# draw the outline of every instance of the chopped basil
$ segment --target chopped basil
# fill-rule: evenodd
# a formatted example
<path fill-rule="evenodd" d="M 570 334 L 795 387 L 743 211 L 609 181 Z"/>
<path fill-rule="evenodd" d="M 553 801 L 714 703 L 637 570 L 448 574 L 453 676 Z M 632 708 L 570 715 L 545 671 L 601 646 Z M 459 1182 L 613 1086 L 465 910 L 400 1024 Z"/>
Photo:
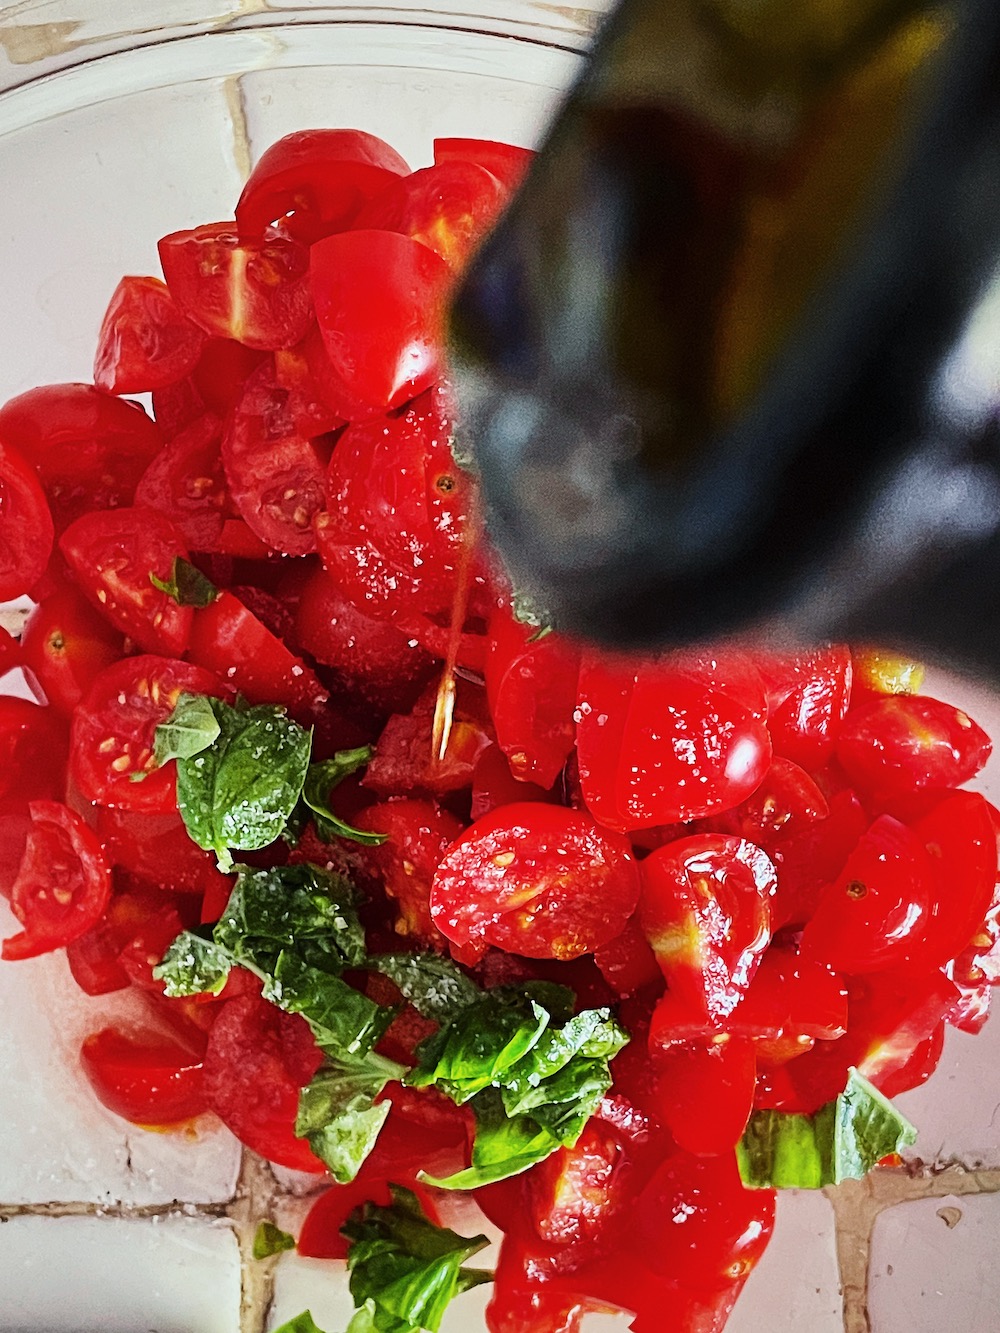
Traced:
<path fill-rule="evenodd" d="M 173 940 L 160 964 L 153 971 L 154 979 L 164 981 L 164 992 L 169 998 L 200 994 L 219 994 L 223 990 L 233 963 L 232 955 L 211 939 L 207 939 L 193 931 L 183 931 Z"/>
<path fill-rule="evenodd" d="M 255 850 L 270 844 L 282 831 L 299 798 L 307 772 L 312 734 L 287 717 L 281 708 L 264 705 L 236 708 L 214 698 L 208 702 L 219 727 L 219 735 L 206 747 L 188 757 L 177 759 L 177 804 L 189 834 L 198 845 L 217 854 L 220 868 L 227 871 L 232 865 L 230 849 Z"/>
<path fill-rule="evenodd" d="M 852 1067 L 844 1092 L 811 1116 L 768 1110 L 753 1113 L 736 1152 L 743 1183 L 750 1188 L 820 1188 L 849 1179 L 860 1179 L 881 1160 L 915 1141 L 916 1130 L 883 1095 Z"/>
<path fill-rule="evenodd" d="M 296 1135 L 307 1138 L 313 1151 L 328 1167 L 335 1180 L 342 1184 L 352 1181 L 371 1150 L 391 1108 L 389 1100 L 376 1105 L 374 1100 L 390 1080 L 398 1079 L 406 1072 L 401 1066 L 372 1052 L 352 1060 L 328 1051 L 328 1059 L 301 1094 L 295 1128 Z"/>
<path fill-rule="evenodd" d="M 266 1219 L 259 1223 L 254 1238 L 252 1251 L 254 1259 L 261 1260 L 295 1248 L 295 1242 L 294 1237 Z"/>
<path fill-rule="evenodd" d="M 312 813 L 317 833 L 322 840 L 329 842 L 338 837 L 347 838 L 365 845 L 380 845 L 387 840 L 388 834 L 359 830 L 342 820 L 329 808 L 330 792 L 346 777 L 356 772 L 370 761 L 374 751 L 370 745 L 350 750 L 338 751 L 331 759 L 309 765 L 302 793 L 302 800 Z"/>
<path fill-rule="evenodd" d="M 472 1004 L 479 998 L 480 992 L 473 981 L 464 974 L 453 961 L 439 954 L 403 954 L 399 955 L 381 955 L 371 958 L 370 965 L 397 984 L 405 999 L 423 1016 L 438 1022 L 444 1022 L 456 1015 L 459 1010 Z"/>
<path fill-rule="evenodd" d="M 493 1279 L 490 1271 L 464 1267 L 465 1261 L 490 1244 L 483 1234 L 468 1238 L 429 1222 L 411 1191 L 390 1184 L 392 1203 L 389 1208 L 367 1203 L 353 1211 L 341 1231 L 352 1242 L 348 1257 L 351 1293 L 360 1312 L 367 1308 L 366 1322 L 350 1324 L 351 1330 L 374 1329 L 390 1333 L 437 1333 L 451 1299 L 465 1291 Z"/>
<path fill-rule="evenodd" d="M 274 1333 L 325 1333 L 315 1324 L 310 1311 L 305 1311 L 294 1318 L 282 1324 Z M 353 1319 L 347 1333 L 367 1333 L 363 1326 L 359 1325 L 355 1328 Z"/>
<path fill-rule="evenodd" d="M 203 608 L 215 601 L 219 594 L 217 589 L 205 575 L 193 565 L 181 557 L 174 558 L 170 580 L 161 580 L 151 572 L 149 578 L 153 586 L 166 594 L 179 605 Z"/>
<path fill-rule="evenodd" d="M 170 718 L 156 728 L 154 744 L 154 760 L 158 767 L 171 760 L 191 758 L 213 744 L 220 734 L 220 726 L 210 701 L 206 696 L 185 693 L 180 695 Z"/>
<path fill-rule="evenodd" d="M 340 1056 L 364 1056 L 385 1032 L 395 1015 L 394 1009 L 379 1005 L 343 981 L 338 975 L 306 964 L 292 949 L 279 954 L 272 973 L 264 979 L 263 997 L 287 1012 L 300 1014 L 308 1023 L 319 1045 L 330 1048 Z"/>

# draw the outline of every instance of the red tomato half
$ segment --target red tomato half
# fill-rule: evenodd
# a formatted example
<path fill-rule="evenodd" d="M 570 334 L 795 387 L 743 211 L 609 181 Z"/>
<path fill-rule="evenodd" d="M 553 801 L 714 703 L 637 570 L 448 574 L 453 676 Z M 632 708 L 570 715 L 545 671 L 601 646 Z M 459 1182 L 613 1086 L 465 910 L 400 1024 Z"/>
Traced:
<path fill-rule="evenodd" d="M 904 794 L 916 788 L 957 786 L 971 779 L 983 767 L 993 747 L 989 737 L 963 710 L 926 696 L 892 695 L 849 714 L 841 730 L 836 757 L 854 784 L 862 791 L 879 795 Z"/>
<path fill-rule="evenodd" d="M 80 1057 L 82 1068 L 98 1099 L 111 1111 L 134 1123 L 147 1126 L 172 1124 L 200 1114 L 207 1109 L 202 1077 L 203 1039 L 199 1044 L 162 1031 L 126 1031 L 113 1027 L 106 1027 L 87 1037 L 81 1046 Z"/>
<path fill-rule="evenodd" d="M 363 131 L 348 129 L 303 130 L 285 136 L 265 152 L 249 177 L 235 209 L 241 234 L 257 239 L 270 227 L 308 243 L 351 225 L 363 203 L 397 176 L 405 176 L 410 170 L 403 158 L 384 141 Z"/>
<path fill-rule="evenodd" d="M 959 955 L 967 946 L 989 910 L 997 879 L 997 853 L 996 832 L 988 802 L 979 793 L 956 790 L 911 824 L 912 833 L 926 848 L 930 862 L 933 888 L 925 946 L 920 952 L 920 961 L 939 965 Z"/>
<path fill-rule="evenodd" d="M 209 1107 L 245 1145 L 269 1160 L 291 1169 L 317 1173 L 327 1170 L 312 1152 L 306 1140 L 293 1134 L 300 1089 L 309 1082 L 323 1060 L 304 1018 L 285 1013 L 262 999 L 246 996 L 225 1002 L 210 1031 L 204 1062 L 204 1089 Z"/>
<path fill-rule="evenodd" d="M 267 350 L 294 345 L 304 337 L 313 318 L 308 279 L 308 249 L 291 240 L 275 237 L 254 241 L 242 241 L 233 223 L 219 222 L 173 233 L 159 240 L 158 251 L 168 288 L 184 314 L 205 332 L 216 337 L 232 339 L 251 348 Z"/>
<path fill-rule="evenodd" d="M 733 1037 L 720 1042 L 676 1044 L 658 1054 L 656 1063 L 658 1088 L 657 1111 L 679 1148 L 696 1155 L 713 1157 L 733 1150 L 741 1138 L 753 1107 L 756 1078 L 756 1063 L 753 1042 L 745 1038 Z"/>
<path fill-rule="evenodd" d="M 175 763 L 171 761 L 159 768 L 153 768 L 153 750 L 156 727 L 170 716 L 181 692 L 223 697 L 227 689 L 217 677 L 195 665 L 149 655 L 123 659 L 102 671 L 74 713 L 71 731 L 71 779 L 84 800 L 120 809 L 152 813 L 176 813 Z M 142 780 L 133 780 L 133 774 L 144 774 Z"/>
<path fill-rule="evenodd" d="M 533 150 L 509 144 L 482 139 L 447 137 L 434 139 L 434 160 L 436 164 L 457 161 L 478 163 L 511 190 L 516 188 L 535 155 Z"/>
<path fill-rule="evenodd" d="M 443 339 L 443 302 L 453 274 L 438 254 L 410 237 L 387 231 L 367 230 L 337 233 L 314 244 L 310 253 L 310 282 L 316 315 L 332 367 L 347 392 L 379 409 L 398 407 L 430 386 L 440 376 Z"/>
<path fill-rule="evenodd" d="M 0 797 L 24 802 L 37 799 L 61 799 L 65 789 L 68 746 L 65 721 L 54 710 L 18 697 L 0 695 Z"/>
<path fill-rule="evenodd" d="M 627 840 L 597 826 L 585 813 L 539 803 L 524 803 L 504 806 L 479 820 L 454 844 L 437 869 L 431 893 L 431 917 L 440 931 L 460 947 L 489 944 L 529 957 L 573 959 L 596 948 L 621 933 L 639 898 L 639 875 Z"/>
<path fill-rule="evenodd" d="M 20 597 L 32 589 L 45 571 L 52 550 L 54 535 L 53 521 L 45 493 L 34 470 L 16 449 L 4 443 L 0 434 L 0 602 Z"/>
<path fill-rule="evenodd" d="M 25 624 L 21 639 L 25 666 L 53 708 L 65 715 L 69 714 L 89 690 L 99 672 L 123 655 L 123 636 L 97 614 L 74 588 L 67 586 L 59 589 L 33 610 Z"/>
<path fill-rule="evenodd" d="M 770 900 L 776 885 L 775 868 L 761 848 L 735 837 L 705 834 L 686 838 L 657 849 L 641 864 L 642 886 L 640 921 L 671 990 L 697 1013 L 715 1021 L 726 1019 L 746 992 L 770 938 Z"/>
<path fill-rule="evenodd" d="M 851 698 L 852 668 L 850 650 L 842 644 L 828 647 L 804 649 L 784 654 L 756 653 L 754 661 L 767 687 L 768 701 L 768 725 L 775 754 L 791 761 L 810 771 L 822 766 L 831 756 Z"/>
<path fill-rule="evenodd" d="M 106 392 L 116 394 L 141 393 L 176 383 L 190 373 L 197 363 L 205 340 L 205 334 L 182 313 L 164 283 L 157 278 L 127 276 L 122 278 L 113 294 L 100 329 L 94 365 L 94 384 Z"/>
<path fill-rule="evenodd" d="M 437 164 L 393 181 L 361 210 L 354 224 L 358 229 L 382 229 L 407 235 L 432 249 L 455 270 L 462 270 L 474 248 L 498 216 L 507 198 L 507 192 L 496 178 L 482 166 L 465 160 Z"/>
<path fill-rule="evenodd" d="M 7 961 L 28 958 L 59 948 L 88 931 L 103 915 L 111 896 L 111 875 L 100 842 L 77 814 L 56 801 L 32 801 L 28 807 L 32 823 L 20 868 L 10 894 L 11 910 L 25 929 L 3 941 L 0 956 Z"/>
<path fill-rule="evenodd" d="M 187 647 L 192 617 L 191 607 L 179 605 L 173 598 L 152 583 L 151 574 L 163 582 L 170 582 L 176 558 L 188 559 L 188 552 L 180 533 L 168 519 L 153 509 L 137 507 L 85 514 L 68 527 L 60 539 L 60 549 L 78 585 L 100 613 L 147 651 L 180 657 Z"/>
<path fill-rule="evenodd" d="M 751 794 L 763 780 L 771 760 L 770 742 L 764 724 L 737 700 L 709 690 L 703 684 L 653 661 L 621 663 L 584 653 L 580 676 L 577 716 L 577 741 L 581 788 L 588 809 L 599 821 L 622 831 L 689 820 L 737 805 Z"/>
<path fill-rule="evenodd" d="M 131 503 L 138 480 L 162 445 L 158 429 L 138 404 L 111 397 L 89 384 L 44 385 L 19 395 L 0 408 L 0 442 L 18 451 L 37 473 L 48 498 L 56 530 L 60 531 L 76 518 L 95 509 L 108 509 Z"/>
<path fill-rule="evenodd" d="M 135 499 L 137 505 L 154 509 L 171 521 L 191 549 L 201 551 L 214 549 L 223 530 L 228 497 L 220 447 L 222 427 L 218 417 L 204 412 L 173 436 L 145 471 L 136 488 Z"/>

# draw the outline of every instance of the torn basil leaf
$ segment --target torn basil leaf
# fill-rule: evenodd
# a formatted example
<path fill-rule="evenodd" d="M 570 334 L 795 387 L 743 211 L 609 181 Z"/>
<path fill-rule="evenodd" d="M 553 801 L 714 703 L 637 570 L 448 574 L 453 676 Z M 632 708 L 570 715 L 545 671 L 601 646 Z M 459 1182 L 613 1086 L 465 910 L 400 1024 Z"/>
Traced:
<path fill-rule="evenodd" d="M 179 697 L 171 716 L 156 728 L 154 742 L 154 761 L 158 767 L 172 760 L 190 758 L 210 746 L 220 734 L 220 726 L 210 701 L 206 696 L 183 693 Z"/>
<path fill-rule="evenodd" d="M 258 1225 L 254 1238 L 252 1251 L 254 1259 L 261 1260 L 295 1248 L 295 1238 L 268 1220 L 262 1220 Z"/>
<path fill-rule="evenodd" d="M 298 1136 L 308 1138 L 312 1150 L 327 1166 L 338 1183 L 345 1184 L 352 1180 L 371 1151 L 391 1108 L 390 1100 L 375 1105 L 375 1100 L 389 1081 L 398 1080 L 406 1072 L 403 1067 L 373 1052 L 353 1060 L 328 1051 L 327 1060 L 300 1095 L 295 1131 Z"/>
<path fill-rule="evenodd" d="M 294 1318 L 282 1324 L 274 1333 L 325 1333 L 316 1324 L 311 1315 L 311 1311 L 305 1311 Z M 352 1326 L 349 1326 L 349 1333 L 368 1333 L 363 1327 L 353 1328 L 353 1319 Z"/>
<path fill-rule="evenodd" d="M 201 994 L 220 994 L 225 985 L 234 962 L 232 955 L 212 939 L 207 939 L 193 931 L 183 931 L 170 944 L 163 959 L 153 970 L 153 978 L 164 982 L 164 993 L 171 998 Z"/>
<path fill-rule="evenodd" d="M 163 592 L 179 605 L 203 608 L 215 601 L 218 596 L 218 590 L 204 574 L 188 561 L 181 557 L 174 557 L 170 579 L 162 580 L 150 571 L 149 578 L 153 586 Z"/>
<path fill-rule="evenodd" d="M 325 842 L 330 842 L 339 837 L 349 839 L 365 845 L 376 846 L 386 842 L 388 835 L 356 829 L 344 821 L 331 810 L 329 803 L 330 793 L 343 779 L 367 765 L 375 751 L 370 745 L 351 750 L 339 751 L 329 759 L 309 765 L 302 793 L 303 802 L 311 811 L 318 836 Z"/>
<path fill-rule="evenodd" d="M 398 986 L 404 997 L 423 1016 L 438 1022 L 445 1022 L 479 999 L 481 993 L 473 981 L 464 974 L 452 960 L 439 954 L 419 954 L 379 955 L 370 959 L 370 965 L 394 982 Z"/>
<path fill-rule="evenodd" d="M 811 1116 L 764 1109 L 753 1113 L 736 1151 L 742 1181 L 748 1188 L 793 1188 L 816 1189 L 848 1179 L 861 1179 L 883 1158 L 916 1141 L 916 1129 L 868 1080 L 852 1067 L 844 1092 Z"/>

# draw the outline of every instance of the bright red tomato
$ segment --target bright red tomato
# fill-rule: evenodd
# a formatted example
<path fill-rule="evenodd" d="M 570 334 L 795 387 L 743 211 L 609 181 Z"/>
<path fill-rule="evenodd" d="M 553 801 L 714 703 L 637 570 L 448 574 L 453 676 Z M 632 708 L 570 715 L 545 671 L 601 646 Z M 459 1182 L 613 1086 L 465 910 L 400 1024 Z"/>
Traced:
<path fill-rule="evenodd" d="M 406 175 L 410 169 L 402 157 L 380 138 L 362 131 L 346 129 L 303 130 L 285 136 L 265 152 L 249 177 L 235 209 L 241 234 L 256 238 L 272 227 L 307 244 L 352 224 L 364 202 L 387 185 L 393 178 Z"/>
<path fill-rule="evenodd" d="M 470 683 L 459 679 L 448 742 L 444 755 L 434 752 L 433 727 L 438 688 L 433 680 L 409 713 L 390 716 L 381 734 L 363 780 L 365 787 L 380 796 L 390 797 L 415 792 L 427 792 L 439 797 L 471 785 L 479 758 L 493 741 L 480 690 Z"/>
<path fill-rule="evenodd" d="M 778 886 L 772 905 L 772 917 L 775 929 L 785 925 L 802 926 L 811 918 L 824 889 L 840 875 L 848 858 L 870 822 L 860 801 L 852 790 L 844 789 L 830 797 L 828 817 L 810 823 L 773 842 L 769 849 L 778 873 Z"/>
<path fill-rule="evenodd" d="M 160 890 L 189 894 L 206 893 L 210 890 L 229 891 L 233 878 L 218 871 L 215 856 L 193 843 L 177 811 L 158 813 L 100 805 L 94 809 L 95 827 L 104 845 L 109 862 L 142 883 L 156 886 Z"/>
<path fill-rule="evenodd" d="M 958 786 L 972 778 L 983 767 L 993 747 L 989 737 L 963 710 L 935 699 L 922 696 L 893 695 L 851 713 L 843 725 L 837 747 L 837 758 L 855 786 L 864 792 L 879 796 L 910 792 L 913 788 Z"/>
<path fill-rule="evenodd" d="M 204 1059 L 203 1085 L 208 1106 L 244 1144 L 265 1158 L 291 1169 L 322 1174 L 326 1168 L 310 1149 L 307 1141 L 293 1134 L 300 1089 L 309 1082 L 323 1060 L 306 1023 L 300 1016 L 287 1014 L 261 999 L 248 996 L 224 1002 L 210 1032 Z"/>
<path fill-rule="evenodd" d="M 234 504 L 251 530 L 269 547 L 286 555 L 301 556 L 316 550 L 315 518 L 324 509 L 324 489 L 332 442 L 300 436 L 288 409 L 288 393 L 276 383 L 272 366 L 265 364 L 254 371 L 245 383 L 243 394 L 228 418 L 222 440 L 222 459 Z"/>
<path fill-rule="evenodd" d="M 152 655 L 122 659 L 99 674 L 85 699 L 76 709 L 72 719 L 70 776 L 83 800 L 119 809 L 155 814 L 176 813 L 176 766 L 172 760 L 158 769 L 153 766 L 153 751 L 156 727 L 170 716 L 181 692 L 224 697 L 228 691 L 218 677 L 195 665 Z M 145 775 L 139 780 L 132 777 L 136 774 Z"/>
<path fill-rule="evenodd" d="M 476 163 L 456 160 L 437 164 L 393 181 L 364 206 L 353 225 L 359 229 L 380 229 L 407 235 L 432 249 L 455 270 L 461 271 L 475 247 L 492 225 L 506 202 L 507 191 L 491 173 Z"/>
<path fill-rule="evenodd" d="M 756 653 L 753 659 L 766 685 L 768 700 L 768 726 L 775 754 L 790 760 L 810 771 L 820 767 L 830 758 L 850 702 L 852 679 L 851 651 L 842 644 L 823 648 L 804 649 L 784 654 Z"/>
<path fill-rule="evenodd" d="M 705 834 L 682 839 L 656 850 L 641 864 L 642 886 L 640 921 L 670 988 L 698 1013 L 716 1021 L 727 1018 L 745 993 L 770 938 L 770 899 L 777 883 L 773 864 L 760 848 L 736 837 Z"/>
<path fill-rule="evenodd" d="M 379 410 L 350 394 L 333 368 L 319 327 L 315 324 L 300 344 L 274 352 L 274 370 L 276 382 L 288 393 L 287 409 L 296 428 L 300 433 L 310 437 L 337 429 L 348 421 L 356 421 L 379 415 Z"/>
<path fill-rule="evenodd" d="M 433 384 L 441 373 L 444 297 L 452 279 L 452 269 L 431 249 L 410 237 L 387 231 L 365 230 L 337 233 L 315 243 L 310 252 L 310 281 L 316 315 L 333 370 L 340 379 L 346 392 L 377 408 L 388 409 L 400 406 Z"/>
<path fill-rule="evenodd" d="M 920 961 L 940 965 L 964 950 L 983 921 L 993 899 L 997 877 L 997 851 L 996 832 L 989 804 L 979 793 L 955 790 L 911 824 L 912 833 L 926 848 L 930 862 L 933 888 L 925 945 L 920 954 Z"/>
<path fill-rule="evenodd" d="M 200 1114 L 208 1109 L 202 1079 L 204 1040 L 195 1028 L 188 1039 L 161 1031 L 131 1031 L 107 1026 L 87 1037 L 81 1046 L 80 1057 L 82 1068 L 97 1097 L 109 1110 L 136 1124 L 148 1126 L 173 1124 Z"/>
<path fill-rule="evenodd" d="M 205 412 L 173 436 L 142 475 L 136 488 L 135 499 L 137 505 L 154 509 L 166 517 L 176 528 L 191 549 L 201 551 L 215 549 L 223 529 L 228 497 L 221 453 L 222 425 L 217 417 Z"/>
<path fill-rule="evenodd" d="M 19 871 L 11 890 L 10 906 L 24 930 L 4 940 L 0 954 L 4 960 L 31 958 L 58 948 L 88 931 L 102 917 L 111 895 L 111 875 L 100 842 L 77 814 L 55 801 L 32 801 L 28 807 L 32 823 Z"/>
<path fill-rule="evenodd" d="M 138 479 L 162 446 L 158 429 L 138 404 L 109 396 L 91 385 L 74 383 L 41 386 L 21 394 L 0 407 L 0 442 L 18 452 L 35 470 L 47 496 L 57 533 L 84 513 L 131 504 Z"/>
<path fill-rule="evenodd" d="M 164 583 L 171 581 L 175 559 L 189 559 L 182 535 L 166 517 L 151 508 L 135 507 L 87 514 L 73 522 L 60 539 L 60 550 L 80 589 L 107 620 L 146 650 L 180 657 L 187 647 L 193 610 L 181 605 L 151 582 L 151 574 Z"/>
<path fill-rule="evenodd" d="M 58 589 L 33 610 L 24 626 L 22 641 L 25 667 L 50 705 L 61 714 L 68 715 L 89 690 L 99 672 L 123 655 L 122 634 L 110 626 L 73 587 L 67 585 Z"/>
<path fill-rule="evenodd" d="M 472 778 L 471 819 L 474 821 L 493 810 L 510 803 L 521 801 L 541 801 L 558 803 L 553 791 L 544 789 L 532 783 L 521 781 L 512 774 L 507 758 L 496 744 L 490 744 L 483 749 L 477 758 Z"/>
<path fill-rule="evenodd" d="M 94 385 L 106 392 L 116 394 L 141 393 L 176 383 L 190 373 L 197 363 L 205 340 L 205 334 L 182 313 L 164 283 L 157 278 L 127 276 L 122 278 L 113 294 L 100 329 L 94 365 Z"/>
<path fill-rule="evenodd" d="M 730 811 L 714 818 L 720 831 L 736 833 L 764 848 L 776 861 L 778 851 L 787 839 L 825 820 L 831 811 L 828 801 L 815 781 L 802 768 L 788 760 L 776 756 L 762 783 L 747 800 Z"/>
<path fill-rule="evenodd" d="M 626 1202 L 623 1180 L 625 1161 L 621 1144 L 609 1128 L 596 1119 L 591 1119 L 573 1148 L 561 1148 L 531 1169 L 525 1177 L 526 1201 L 531 1224 L 540 1239 L 549 1245 L 565 1245 L 596 1239 L 605 1231 Z"/>
<path fill-rule="evenodd" d="M 535 155 L 534 150 L 494 141 L 470 138 L 446 137 L 434 139 L 434 160 L 436 164 L 457 161 L 478 163 L 511 190 L 516 188 Z"/>
<path fill-rule="evenodd" d="M 22 665 L 22 644 L 5 628 L 0 625 L 0 680 L 11 671 L 16 669 Z"/>
<path fill-rule="evenodd" d="M 756 1082 L 756 1061 L 753 1042 L 746 1038 L 728 1037 L 724 1040 L 704 1043 L 689 1042 L 674 1044 L 659 1053 L 656 1063 L 659 1093 L 656 1108 L 678 1147 L 697 1156 L 711 1157 L 734 1150 L 743 1133 L 753 1107 Z"/>
<path fill-rule="evenodd" d="M 73 978 L 86 994 L 95 996 L 126 988 L 135 980 L 145 984 L 145 989 L 152 989 L 151 967 L 162 958 L 168 944 L 183 929 L 197 923 L 187 910 L 181 915 L 178 898 L 157 888 L 134 887 L 113 895 L 103 916 L 89 930 L 67 945 L 67 959 Z M 150 957 L 150 949 L 160 951 L 155 959 Z M 155 989 L 162 990 L 162 984 L 155 982 Z"/>
<path fill-rule="evenodd" d="M 577 714 L 577 743 L 581 789 L 588 808 L 599 821 L 622 831 L 697 818 L 740 803 L 758 787 L 768 769 L 772 755 L 766 728 L 741 702 L 712 692 L 699 682 L 652 661 L 619 663 L 585 652 L 581 666 Z"/>
<path fill-rule="evenodd" d="M 52 550 L 54 535 L 53 522 L 46 495 L 34 470 L 16 449 L 4 443 L 0 434 L 0 602 L 20 597 L 32 589 L 44 573 Z"/>
<path fill-rule="evenodd" d="M 65 791 L 68 744 L 65 721 L 53 710 L 21 698 L 10 696 L 0 696 L 0 798 L 16 799 L 21 802 L 38 799 L 60 799 Z"/>
<path fill-rule="evenodd" d="M 309 253 L 306 247 L 286 238 L 272 237 L 261 240 L 241 240 L 234 223 L 220 222 L 173 233 L 158 241 L 158 252 L 168 288 L 184 314 L 207 334 L 233 340 L 251 348 L 267 350 L 294 345 L 304 337 L 312 320 L 312 302 L 308 281 Z"/>
<path fill-rule="evenodd" d="M 572 959 L 591 951 L 620 933 L 639 900 L 639 876 L 626 839 L 598 827 L 585 813 L 539 803 L 507 805 L 476 822 L 453 846 L 438 867 L 431 893 L 431 917 L 441 933 L 461 947 L 490 944 L 529 957 Z"/>

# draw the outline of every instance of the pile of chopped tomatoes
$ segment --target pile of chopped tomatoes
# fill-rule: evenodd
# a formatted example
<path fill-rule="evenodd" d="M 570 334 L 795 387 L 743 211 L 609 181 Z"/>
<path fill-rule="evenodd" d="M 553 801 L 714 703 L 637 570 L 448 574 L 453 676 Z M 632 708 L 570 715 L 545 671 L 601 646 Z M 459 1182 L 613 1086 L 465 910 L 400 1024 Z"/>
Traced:
<path fill-rule="evenodd" d="M 434 165 L 414 172 L 386 143 L 356 130 L 293 133 L 264 153 L 229 219 L 162 238 L 159 277 L 123 277 L 101 325 L 92 383 L 38 386 L 0 407 L 0 600 L 29 594 L 35 604 L 19 640 L 0 639 L 0 671 L 21 667 L 39 701 L 0 696 L 0 887 L 21 927 L 2 947 L 8 961 L 64 948 L 74 979 L 89 996 L 128 989 L 142 997 L 146 1020 L 96 1031 L 82 1044 L 81 1065 L 103 1104 L 133 1122 L 164 1126 L 212 1111 L 250 1148 L 282 1166 L 320 1173 L 324 1167 L 293 1131 L 297 1098 L 320 1059 L 306 1023 L 267 1004 L 253 975 L 236 969 L 220 995 L 167 1000 L 152 970 L 180 930 L 219 919 L 234 881 L 189 837 L 178 812 L 173 761 L 156 768 L 153 736 L 183 692 L 278 705 L 313 732 L 316 758 L 370 743 L 372 762 L 332 793 L 335 814 L 384 841 L 322 840 L 313 827 L 243 858 L 256 866 L 306 859 L 345 872 L 365 893 L 364 920 L 373 946 L 447 952 L 486 987 L 530 977 L 566 981 L 582 1004 L 610 1004 L 633 1039 L 612 1064 L 614 1083 L 577 1144 L 476 1195 L 505 1236 L 489 1318 L 494 1333 L 569 1331 L 586 1309 L 627 1308 L 639 1330 L 719 1330 L 773 1228 L 773 1192 L 743 1189 L 733 1152 L 753 1107 L 812 1112 L 840 1093 L 852 1065 L 889 1096 L 923 1082 L 938 1062 L 945 1025 L 978 1031 L 998 976 L 997 811 L 966 785 L 988 758 L 990 739 L 961 709 L 915 692 L 916 666 L 869 650 L 730 646 L 621 659 L 518 620 L 512 592 L 480 531 L 473 477 L 454 462 L 452 412 L 442 365 L 442 310 L 456 275 L 529 161 L 527 151 L 473 140 L 437 140 Z M 468 1118 L 438 1094 L 390 1085 L 390 1119 L 355 1182 L 321 1193 L 297 1242 L 304 1255 L 344 1255 L 339 1225 L 360 1199 L 388 1202 L 387 1183 L 464 1163 Z M 378 1048 L 405 1060 L 430 1026 L 405 1007 Z M 205 574 L 219 596 L 194 605 L 173 586 L 179 559 Z M 151 411 L 122 395 L 151 394 Z"/>

